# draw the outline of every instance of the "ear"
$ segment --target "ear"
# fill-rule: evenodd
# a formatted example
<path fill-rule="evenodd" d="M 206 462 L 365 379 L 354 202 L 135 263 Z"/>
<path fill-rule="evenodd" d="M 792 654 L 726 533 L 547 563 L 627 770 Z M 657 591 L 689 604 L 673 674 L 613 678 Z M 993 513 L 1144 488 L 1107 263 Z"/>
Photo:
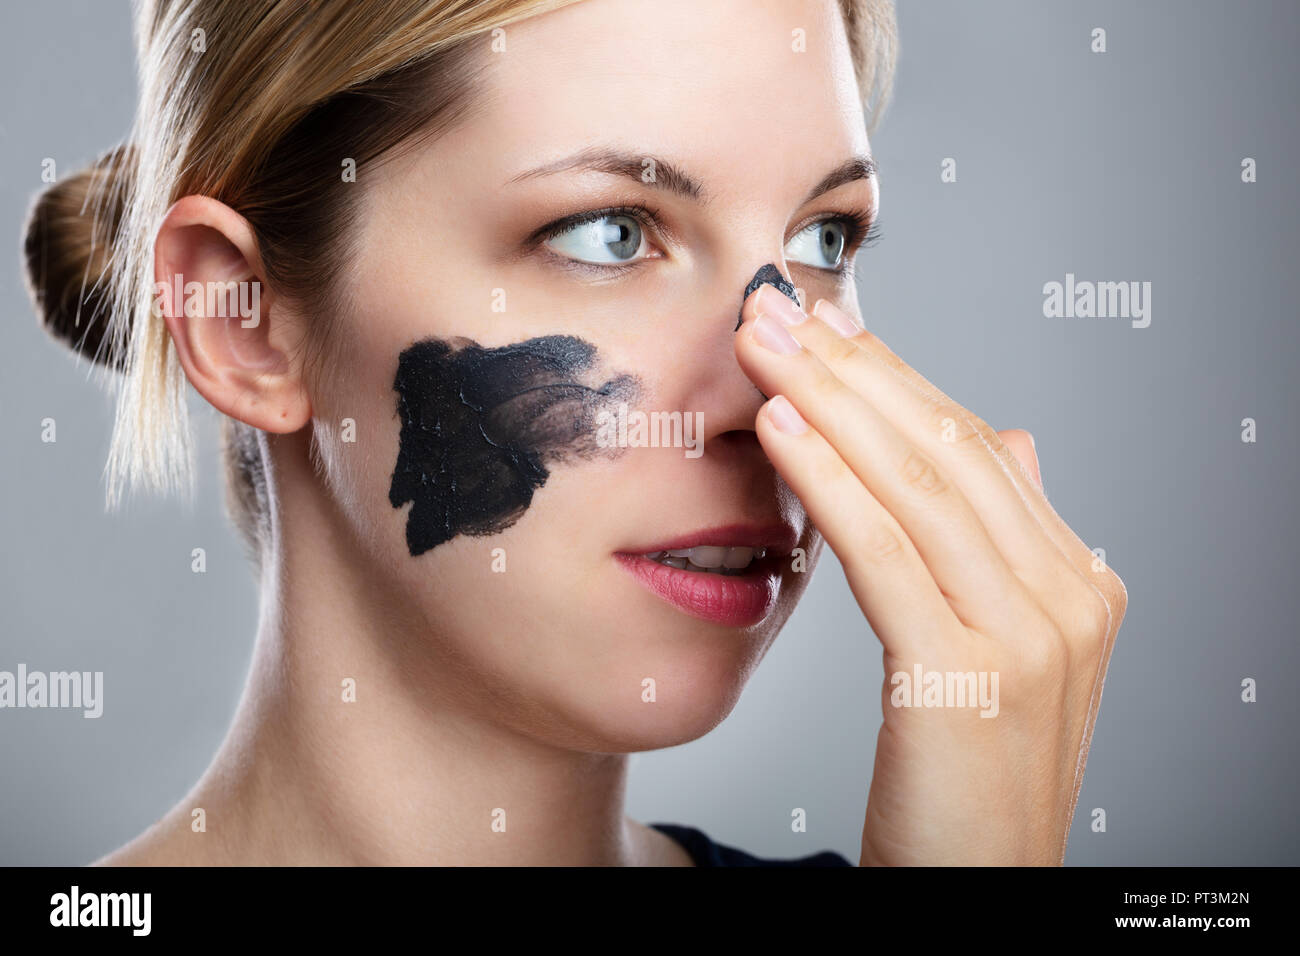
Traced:
<path fill-rule="evenodd" d="M 183 369 L 194 388 L 220 412 L 266 432 L 287 433 L 299 430 L 310 420 L 311 410 L 300 363 L 304 330 L 299 319 L 272 292 L 263 279 L 264 273 L 251 224 L 228 206 L 208 197 L 187 196 L 176 202 L 167 213 L 157 233 L 154 246 L 155 310 L 163 315 Z"/>

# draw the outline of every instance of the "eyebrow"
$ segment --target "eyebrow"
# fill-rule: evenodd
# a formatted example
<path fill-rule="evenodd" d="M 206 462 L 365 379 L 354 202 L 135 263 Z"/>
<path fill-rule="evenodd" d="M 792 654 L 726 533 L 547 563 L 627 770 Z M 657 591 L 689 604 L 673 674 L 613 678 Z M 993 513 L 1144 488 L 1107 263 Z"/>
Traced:
<path fill-rule="evenodd" d="M 619 175 L 696 200 L 703 196 L 703 187 L 698 181 L 668 161 L 648 154 L 636 154 L 612 149 L 592 148 L 516 175 L 509 182 L 516 182 L 572 169 L 583 169 Z M 649 170 L 653 170 L 653 178 L 647 181 L 643 176 Z"/>
<path fill-rule="evenodd" d="M 647 154 L 637 154 L 609 148 L 592 148 L 523 172 L 510 179 L 511 183 L 574 169 L 590 170 L 623 176 L 697 201 L 705 195 L 700 182 L 679 167 L 664 159 Z M 870 156 L 853 156 L 826 175 L 810 192 L 804 200 L 804 205 L 821 195 L 849 182 L 871 179 L 878 169 Z M 653 179 L 647 181 L 644 177 L 645 171 L 653 169 Z"/>
<path fill-rule="evenodd" d="M 871 179 L 877 172 L 876 164 L 870 156 L 854 156 L 826 175 L 810 192 L 802 204 L 806 204 L 821 195 L 849 182 Z"/>

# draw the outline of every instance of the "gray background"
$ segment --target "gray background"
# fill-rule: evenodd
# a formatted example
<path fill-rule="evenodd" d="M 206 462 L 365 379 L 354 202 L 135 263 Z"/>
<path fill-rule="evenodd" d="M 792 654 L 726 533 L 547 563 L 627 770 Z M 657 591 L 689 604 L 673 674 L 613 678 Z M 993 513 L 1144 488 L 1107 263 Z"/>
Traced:
<path fill-rule="evenodd" d="M 882 170 L 884 240 L 860 259 L 867 323 L 928 378 L 996 426 L 1033 430 L 1049 493 L 1057 509 L 1125 578 L 1131 605 L 1115 652 L 1067 859 L 1070 864 L 1297 864 L 1296 547 L 1297 314 L 1297 63 L 1300 5 L 1292 2 L 901 2 L 897 97 L 873 144 Z M 124 136 L 135 106 L 133 50 L 126 2 L 55 0 L 6 5 L 0 49 L 0 218 L 11 239 L 0 270 L 0 298 L 9 321 L 0 355 L 0 668 L 104 670 L 108 706 L 98 721 L 70 711 L 0 710 L 0 864 L 83 864 L 134 836 L 180 798 L 205 767 L 231 719 L 249 659 L 256 615 L 254 582 L 221 509 L 214 413 L 196 400 L 202 468 L 196 504 L 137 499 L 118 515 L 104 514 L 102 474 L 110 431 L 110 402 L 67 353 L 46 341 L 27 304 L 18 264 L 19 225 L 47 156 L 66 175 Z M 684 822 L 759 855 L 790 856 L 830 847 L 855 860 L 880 714 L 881 656 L 829 552 L 811 590 L 728 721 L 702 741 L 634 758 L 629 810 L 641 820 Z M 1081 279 L 1153 282 L 1153 323 L 1144 330 L 1115 319 L 1044 319 L 1041 287 L 1069 271 Z M 1109 53 L 1089 52 L 1092 27 L 1107 28 Z M 190 573 L 191 548 L 207 548 L 208 574 Z M 808 833 L 790 833 L 791 807 L 808 810 Z M 1240 702 L 1241 678 L 1259 680 L 1259 702 Z M 1089 832 L 1090 808 L 1106 808 L 1108 832 Z M 1259 443 L 1242 444 L 1239 422 L 1258 419 Z M 1240 160 L 1257 159 L 1259 182 L 1240 183 Z M 57 444 L 39 441 L 42 418 L 57 419 Z M 957 159 L 958 182 L 940 183 L 942 158 Z"/>

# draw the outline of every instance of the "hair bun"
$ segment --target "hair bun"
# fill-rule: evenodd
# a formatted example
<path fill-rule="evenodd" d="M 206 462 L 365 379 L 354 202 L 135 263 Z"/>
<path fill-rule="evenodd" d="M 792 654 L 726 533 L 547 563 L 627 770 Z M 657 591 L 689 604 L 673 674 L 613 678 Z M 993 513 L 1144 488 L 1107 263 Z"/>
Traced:
<path fill-rule="evenodd" d="M 132 150 L 124 145 L 102 156 L 90 167 L 49 186 L 37 198 L 26 221 L 24 249 L 28 290 L 45 329 L 64 344 L 102 365 L 120 370 L 124 359 L 113 346 L 110 334 L 113 247 L 128 192 Z"/>

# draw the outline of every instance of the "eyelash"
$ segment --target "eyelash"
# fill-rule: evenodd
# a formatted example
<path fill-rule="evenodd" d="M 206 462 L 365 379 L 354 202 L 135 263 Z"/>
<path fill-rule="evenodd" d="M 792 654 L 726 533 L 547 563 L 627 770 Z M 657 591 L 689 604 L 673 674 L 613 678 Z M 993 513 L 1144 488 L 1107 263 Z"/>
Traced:
<path fill-rule="evenodd" d="M 625 216 L 636 219 L 639 225 L 653 234 L 663 234 L 659 211 L 651 206 L 634 204 L 613 206 L 590 210 L 564 217 L 542 226 L 527 237 L 526 242 L 529 246 L 537 246 L 578 226 L 610 216 Z M 835 274 L 845 273 L 857 252 L 878 242 L 881 237 L 879 220 L 860 210 L 842 210 L 811 219 L 793 231 L 793 236 L 813 225 L 836 221 L 843 221 L 847 225 L 845 251 L 840 266 L 833 270 L 818 270 Z M 574 265 L 605 273 L 625 271 L 636 264 L 632 262 L 622 266 L 576 263 L 561 256 Z"/>
<path fill-rule="evenodd" d="M 527 242 L 531 244 L 539 244 L 576 227 L 610 216 L 625 216 L 636 219 L 639 225 L 657 232 L 662 231 L 659 227 L 660 214 L 658 210 L 644 205 L 621 205 L 592 210 L 564 217 L 540 228 L 528 237 Z"/>
<path fill-rule="evenodd" d="M 842 275 L 850 271 L 854 258 L 860 250 L 875 245 L 882 236 L 879 219 L 859 210 L 854 209 L 836 212 L 814 218 L 806 222 L 794 231 L 794 236 L 811 226 L 837 221 L 843 222 L 847 225 L 845 247 L 840 264 L 836 269 L 819 271 Z"/>

